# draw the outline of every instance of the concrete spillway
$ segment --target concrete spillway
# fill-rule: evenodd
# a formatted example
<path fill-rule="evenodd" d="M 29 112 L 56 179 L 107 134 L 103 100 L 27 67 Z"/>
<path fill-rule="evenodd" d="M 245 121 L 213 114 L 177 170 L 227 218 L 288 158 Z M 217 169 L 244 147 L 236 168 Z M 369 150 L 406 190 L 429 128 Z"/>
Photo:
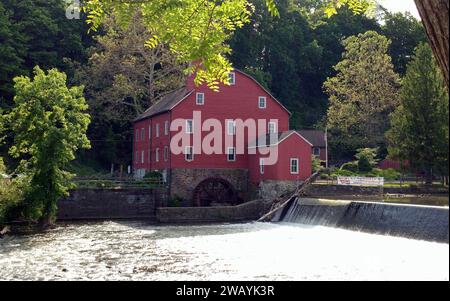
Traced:
<path fill-rule="evenodd" d="M 335 201 L 304 199 L 296 199 L 283 209 L 276 213 L 272 221 L 276 222 L 297 223 L 307 225 L 317 225 L 358 231 L 379 234 L 405 237 L 415 239 L 449 243 L 449 207 L 416 206 L 366 202 L 340 201 Z"/>

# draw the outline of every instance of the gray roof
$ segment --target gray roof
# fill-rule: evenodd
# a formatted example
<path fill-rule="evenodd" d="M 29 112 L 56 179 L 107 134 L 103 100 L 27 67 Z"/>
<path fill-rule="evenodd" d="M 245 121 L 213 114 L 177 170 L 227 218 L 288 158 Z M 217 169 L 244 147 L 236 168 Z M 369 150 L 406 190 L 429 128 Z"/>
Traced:
<path fill-rule="evenodd" d="M 298 132 L 315 147 L 325 148 L 326 147 L 326 143 L 325 132 L 320 130 L 299 130 Z"/>
<path fill-rule="evenodd" d="M 284 131 L 286 132 L 267 134 L 260 137 L 256 140 L 251 142 L 248 147 L 251 148 L 258 146 L 258 147 L 271 146 L 275 146 L 288 137 L 292 134 L 295 133 L 302 135 L 296 131 L 292 130 L 288 131 Z M 307 142 L 310 142 L 307 140 L 306 138 Z"/>
<path fill-rule="evenodd" d="M 143 113 L 137 117 L 134 121 L 138 121 L 144 119 L 166 112 L 171 110 L 175 105 L 193 92 L 188 90 L 184 87 L 172 92 L 161 98 L 158 102 L 154 104 Z"/>

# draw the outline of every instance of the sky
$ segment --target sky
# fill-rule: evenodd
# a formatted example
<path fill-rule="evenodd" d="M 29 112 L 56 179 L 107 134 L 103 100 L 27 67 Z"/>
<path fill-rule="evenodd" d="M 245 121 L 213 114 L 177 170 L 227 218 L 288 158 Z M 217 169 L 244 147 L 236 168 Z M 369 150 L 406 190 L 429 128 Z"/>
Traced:
<path fill-rule="evenodd" d="M 414 16 L 420 19 L 419 14 L 417 10 L 415 5 L 414 0 L 378 0 L 378 2 L 390 11 L 395 12 L 409 12 Z"/>

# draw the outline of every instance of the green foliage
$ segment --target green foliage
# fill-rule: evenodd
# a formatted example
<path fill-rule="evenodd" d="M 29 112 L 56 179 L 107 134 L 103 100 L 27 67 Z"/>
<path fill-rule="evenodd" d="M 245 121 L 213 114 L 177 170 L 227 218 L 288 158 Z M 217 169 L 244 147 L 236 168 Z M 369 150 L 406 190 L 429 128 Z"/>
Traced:
<path fill-rule="evenodd" d="M 342 176 L 363 175 L 376 176 L 369 173 L 373 173 L 375 167 L 378 162 L 377 158 L 377 149 L 369 148 L 362 148 L 357 150 L 355 157 L 355 161 L 348 162 L 343 164 L 340 168 L 338 172 L 334 172 L 338 175 Z"/>
<path fill-rule="evenodd" d="M 122 23 L 126 25 L 130 22 L 130 18 L 138 11 L 142 14 L 145 23 L 152 35 L 145 44 L 149 47 L 155 47 L 160 44 L 166 44 L 182 63 L 198 62 L 187 69 L 188 72 L 197 72 L 196 83 L 199 84 L 205 82 L 213 89 L 217 91 L 219 82 L 228 83 L 228 74 L 232 68 L 227 56 L 232 51 L 226 42 L 238 28 L 242 28 L 248 22 L 255 8 L 249 0 L 214 1 L 210 0 L 201 1 L 195 0 L 170 1 L 166 0 L 126 1 L 102 0 L 87 0 L 83 9 L 89 13 L 88 21 L 94 30 L 104 22 L 108 14 L 113 13 L 118 16 Z M 373 7 L 374 1 L 370 0 L 331 0 L 324 2 L 324 12 L 329 16 L 334 15 L 339 7 L 348 6 L 355 14 L 367 12 Z M 274 0 L 265 0 L 264 2 L 270 14 L 276 17 L 280 15 Z"/>
<path fill-rule="evenodd" d="M 21 67 L 23 63 L 23 58 L 25 54 L 25 48 L 23 44 L 21 44 L 23 37 L 19 32 L 18 27 L 11 22 L 11 13 L 7 11 L 2 2 L 0 2 L 0 77 L 0 102 L 3 103 L 2 99 L 6 99 L 13 94 L 13 85 L 11 79 L 17 75 L 23 73 L 23 71 Z"/>
<path fill-rule="evenodd" d="M 357 175 L 357 172 L 352 171 L 343 169 L 336 169 L 338 170 L 334 170 L 331 174 L 331 177 L 334 178 L 341 176 L 353 176 Z"/>
<path fill-rule="evenodd" d="M 421 22 L 409 13 L 394 13 L 384 12 L 382 29 L 381 33 L 390 39 L 392 42 L 389 49 L 389 53 L 392 58 L 394 66 L 394 70 L 401 75 L 404 76 L 406 72 L 406 68 L 411 59 L 415 49 L 420 43 L 427 42 L 427 37 L 423 26 Z"/>
<path fill-rule="evenodd" d="M 312 169 L 314 173 L 325 170 L 324 169 L 324 167 L 322 165 L 323 161 L 318 158 L 318 157 L 314 155 L 313 154 L 311 159 L 312 161 Z"/>
<path fill-rule="evenodd" d="M 369 13 L 373 13 L 376 6 L 376 1 L 372 0 L 332 0 L 327 2 L 325 6 L 324 11 L 328 17 L 330 17 L 338 13 L 338 9 L 343 8 L 341 7 L 346 6 L 356 14 Z"/>
<path fill-rule="evenodd" d="M 377 157 L 378 149 L 376 148 L 362 148 L 357 150 L 357 155 L 356 153 L 355 157 L 357 161 L 358 171 L 363 173 L 366 172 L 371 172 L 377 164 L 378 162 L 379 161 L 375 158 Z"/>
<path fill-rule="evenodd" d="M 145 174 L 144 179 L 154 180 L 157 181 L 161 181 L 163 177 L 161 173 L 157 171 L 152 171 Z"/>
<path fill-rule="evenodd" d="M 344 163 L 340 168 L 341 171 L 348 171 L 354 173 L 358 172 L 358 166 L 357 162 L 346 162 L 348 163 Z"/>
<path fill-rule="evenodd" d="M 427 172 L 429 183 L 433 171 L 448 176 L 449 122 L 449 100 L 447 91 L 445 87 L 443 77 L 435 62 L 431 48 L 426 44 L 421 44 L 417 48 L 414 56 L 407 69 L 400 95 L 400 104 L 390 117 L 392 127 L 386 135 L 389 142 L 389 155 L 393 158 L 400 160 L 408 160 L 413 168 Z"/>
<path fill-rule="evenodd" d="M 374 171 L 377 177 L 382 177 L 386 180 L 391 180 L 389 181 L 398 180 L 401 178 L 401 173 L 397 171 L 394 169 L 388 169 L 384 170 L 380 169 L 374 169 Z"/>
<path fill-rule="evenodd" d="M 390 41 L 372 30 L 363 34 L 349 38 L 344 41 L 345 50 L 342 61 L 335 66 L 337 75 L 328 79 L 324 85 L 325 90 L 329 96 L 330 103 L 327 115 L 328 126 L 331 134 L 331 144 L 337 140 L 349 149 L 357 149 L 364 146 L 384 148 L 386 143 L 384 135 L 389 126 L 388 117 L 398 103 L 398 91 L 400 83 L 400 78 L 393 70 L 391 59 L 387 53 Z"/>
<path fill-rule="evenodd" d="M 62 0 L 2 0 L 0 4 L 0 99 L 3 98 L 7 102 L 2 102 L 0 106 L 7 107 L 12 106 L 13 90 L 13 78 L 20 75 L 29 75 L 36 64 L 45 69 L 58 68 L 71 74 L 70 66 L 64 64 L 64 58 L 69 58 L 75 61 L 84 62 L 87 54 L 87 48 L 90 44 L 90 40 L 87 34 L 87 26 L 84 19 L 78 20 L 67 20 L 65 15 L 66 7 L 66 1 Z"/>
<path fill-rule="evenodd" d="M 231 52 L 230 48 L 225 42 L 237 28 L 241 27 L 248 22 L 253 8 L 246 0 L 214 1 L 202 1 L 192 0 L 174 1 L 158 0 L 133 2 L 89 0 L 84 8 L 89 14 L 88 22 L 96 29 L 107 18 L 107 14 L 112 12 L 123 25 L 127 25 L 136 12 L 140 12 L 151 36 L 146 43 L 149 48 L 154 48 L 161 44 L 165 44 L 169 46 L 172 53 L 176 55 L 179 61 L 184 63 L 199 62 L 188 68 L 188 72 L 197 72 L 196 83 L 200 84 L 206 82 L 212 89 L 217 90 L 219 82 L 228 83 L 228 74 L 232 68 L 225 56 Z M 273 11 L 273 1 L 267 1 Z"/>
<path fill-rule="evenodd" d="M 128 142 L 131 136 L 132 122 L 136 117 L 160 99 L 160 97 L 176 89 L 180 88 L 185 81 L 185 76 L 182 67 L 164 45 L 160 45 L 154 48 L 145 47 L 145 43 L 151 36 L 144 25 L 140 16 L 136 15 L 130 22 L 130 26 L 122 28 L 113 16 L 105 20 L 102 27 L 104 34 L 95 37 L 96 45 L 91 49 L 89 62 L 77 68 L 75 74 L 75 84 L 85 85 L 85 93 L 89 106 L 89 112 L 92 117 L 92 123 L 89 129 L 89 136 L 93 143 L 92 149 L 87 155 L 94 158 L 107 168 L 113 163 L 127 164 L 132 152 L 131 146 Z"/>
<path fill-rule="evenodd" d="M 53 69 L 46 73 L 36 66 L 33 78 L 25 77 L 14 78 L 16 94 L 14 98 L 15 107 L 5 117 L 8 127 L 14 136 L 14 144 L 10 149 L 10 153 L 13 157 L 21 159 L 21 163 L 16 172 L 30 177 L 30 187 L 26 192 L 25 208 L 24 215 L 33 220 L 38 220 L 45 225 L 55 218 L 57 202 L 61 197 L 66 196 L 73 186 L 70 181 L 73 176 L 66 169 L 69 162 L 75 159 L 75 152 L 81 148 L 88 148 L 90 144 L 86 134 L 90 119 L 89 115 L 83 112 L 88 108 L 84 99 L 82 87 L 67 88 L 66 84 L 67 78 L 65 74 Z"/>
<path fill-rule="evenodd" d="M 23 201 L 24 197 L 24 190 L 26 189 L 28 178 L 23 177 L 11 179 L 3 177 L 6 173 L 6 166 L 5 166 L 2 158 L 0 156 L 0 229 L 4 224 L 7 220 L 8 212 L 13 208 L 17 206 Z"/>

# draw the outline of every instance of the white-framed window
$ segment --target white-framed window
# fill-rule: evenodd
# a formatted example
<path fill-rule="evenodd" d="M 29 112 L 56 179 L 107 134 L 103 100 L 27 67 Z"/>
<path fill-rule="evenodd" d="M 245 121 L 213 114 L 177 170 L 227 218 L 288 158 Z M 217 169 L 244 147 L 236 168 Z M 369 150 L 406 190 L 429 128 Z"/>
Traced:
<path fill-rule="evenodd" d="M 321 152 L 321 149 L 318 147 L 314 147 L 313 150 L 313 154 L 316 156 L 320 156 Z"/>
<path fill-rule="evenodd" d="M 228 76 L 229 78 L 229 84 L 231 85 L 235 85 L 236 83 L 236 74 L 234 72 L 230 72 Z"/>
<path fill-rule="evenodd" d="M 139 141 L 140 133 L 139 129 L 136 129 L 136 134 L 135 137 L 136 135 L 135 139 L 137 143 Z"/>
<path fill-rule="evenodd" d="M 206 94 L 202 93 L 198 92 L 200 93 L 196 93 L 196 105 L 204 105 L 205 101 L 205 95 Z"/>
<path fill-rule="evenodd" d="M 155 136 L 158 137 L 159 137 L 160 131 L 160 126 L 158 122 L 155 126 Z"/>
<path fill-rule="evenodd" d="M 145 139 L 145 130 L 143 127 L 141 130 L 141 140 L 144 141 Z"/>
<path fill-rule="evenodd" d="M 185 151 L 185 157 L 186 161 L 190 162 L 194 160 L 194 151 L 192 146 L 186 146 Z"/>
<path fill-rule="evenodd" d="M 236 161 L 236 148 L 232 147 L 228 147 L 230 148 L 227 148 L 227 158 L 228 162 L 232 162 Z"/>
<path fill-rule="evenodd" d="M 149 135 L 148 136 L 150 141 L 152 133 L 152 129 L 151 124 L 148 128 L 148 131 Z"/>
<path fill-rule="evenodd" d="M 152 160 L 152 152 L 149 148 L 148 153 L 148 162 L 150 162 L 151 164 Z"/>
<path fill-rule="evenodd" d="M 193 134 L 194 130 L 194 125 L 193 120 L 186 120 L 186 134 Z"/>
<path fill-rule="evenodd" d="M 265 96 L 260 96 L 258 99 L 258 107 L 261 109 L 266 109 L 267 105 L 267 100 Z"/>
<path fill-rule="evenodd" d="M 135 153 L 135 162 L 138 163 L 139 163 L 139 153 L 137 150 Z"/>
<path fill-rule="evenodd" d="M 268 125 L 268 132 L 269 134 L 273 134 L 277 133 L 277 123 L 275 122 L 269 122 Z"/>
<path fill-rule="evenodd" d="M 144 164 L 145 162 L 145 151 L 142 151 L 141 154 L 141 163 Z"/>
<path fill-rule="evenodd" d="M 170 147 L 166 146 L 164 148 L 164 161 L 168 161 L 169 155 L 169 148 Z"/>
<path fill-rule="evenodd" d="M 299 159 L 297 158 L 291 158 L 290 161 L 290 170 L 291 174 L 298 174 L 299 172 Z"/>
<path fill-rule="evenodd" d="M 155 153 L 155 161 L 158 162 L 160 161 L 159 154 L 160 156 L 160 149 L 158 148 L 156 148 Z"/>
<path fill-rule="evenodd" d="M 260 159 L 260 174 L 264 174 L 265 172 L 265 166 L 264 159 Z"/>
<path fill-rule="evenodd" d="M 235 135 L 236 133 L 236 122 L 233 120 L 227 120 L 227 134 L 230 135 Z"/>
<path fill-rule="evenodd" d="M 164 133 L 166 136 L 169 135 L 169 121 L 165 121 L 164 126 Z"/>

